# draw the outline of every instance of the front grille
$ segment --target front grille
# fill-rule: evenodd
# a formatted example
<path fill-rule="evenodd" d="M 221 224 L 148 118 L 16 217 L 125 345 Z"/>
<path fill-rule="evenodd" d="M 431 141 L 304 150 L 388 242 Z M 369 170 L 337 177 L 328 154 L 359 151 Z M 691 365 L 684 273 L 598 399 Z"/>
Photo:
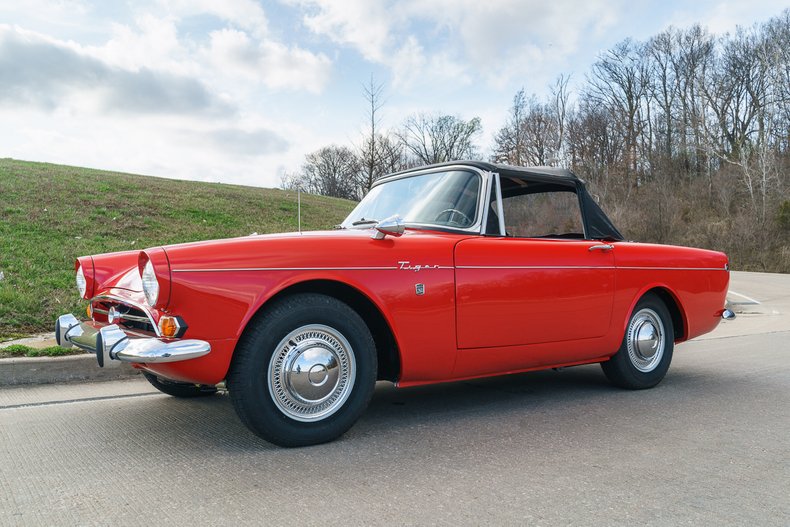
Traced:
<path fill-rule="evenodd" d="M 136 332 L 141 332 L 147 334 L 156 334 L 156 329 L 153 320 L 143 309 L 125 302 L 120 299 L 103 297 L 98 297 L 92 300 L 93 319 L 97 321 L 102 322 L 109 322 L 108 317 L 110 310 L 114 308 L 117 313 L 120 314 L 120 318 L 115 320 L 114 323 L 125 329 Z"/>

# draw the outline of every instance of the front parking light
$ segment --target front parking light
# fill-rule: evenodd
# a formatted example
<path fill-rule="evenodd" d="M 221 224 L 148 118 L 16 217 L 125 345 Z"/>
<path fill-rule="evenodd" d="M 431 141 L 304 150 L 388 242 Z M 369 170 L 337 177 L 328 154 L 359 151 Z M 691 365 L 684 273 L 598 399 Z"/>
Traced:
<path fill-rule="evenodd" d="M 165 315 L 160 318 L 158 326 L 159 326 L 160 332 L 163 337 L 172 338 L 179 338 L 183 336 L 187 329 L 187 325 L 181 317 Z"/>

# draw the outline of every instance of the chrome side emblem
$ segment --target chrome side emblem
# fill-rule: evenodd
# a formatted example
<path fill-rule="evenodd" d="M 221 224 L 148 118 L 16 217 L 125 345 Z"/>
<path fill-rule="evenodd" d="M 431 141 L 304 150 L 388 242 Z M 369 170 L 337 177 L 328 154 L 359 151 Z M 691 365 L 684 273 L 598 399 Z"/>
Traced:
<path fill-rule="evenodd" d="M 115 306 L 114 306 L 109 309 L 108 314 L 108 323 L 113 324 L 121 319 L 121 313 L 117 310 Z"/>
<path fill-rule="evenodd" d="M 424 295 L 425 289 L 424 284 L 420 283 L 416 284 L 415 285 L 415 291 L 416 295 Z"/>
<path fill-rule="evenodd" d="M 439 264 L 432 265 L 428 264 L 418 264 L 412 265 L 410 261 L 398 261 L 400 271 L 401 270 L 406 270 L 410 271 L 419 272 L 420 270 L 439 269 Z"/>

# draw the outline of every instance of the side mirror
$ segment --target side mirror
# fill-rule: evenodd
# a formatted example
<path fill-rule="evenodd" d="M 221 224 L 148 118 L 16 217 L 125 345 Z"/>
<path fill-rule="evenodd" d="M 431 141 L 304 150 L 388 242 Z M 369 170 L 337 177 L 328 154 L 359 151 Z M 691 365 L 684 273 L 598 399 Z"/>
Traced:
<path fill-rule="evenodd" d="M 397 237 L 401 236 L 405 230 L 405 226 L 402 219 L 397 215 L 395 215 L 378 222 L 374 227 L 375 231 L 371 237 L 378 240 L 383 239 L 388 235 L 391 235 Z"/>

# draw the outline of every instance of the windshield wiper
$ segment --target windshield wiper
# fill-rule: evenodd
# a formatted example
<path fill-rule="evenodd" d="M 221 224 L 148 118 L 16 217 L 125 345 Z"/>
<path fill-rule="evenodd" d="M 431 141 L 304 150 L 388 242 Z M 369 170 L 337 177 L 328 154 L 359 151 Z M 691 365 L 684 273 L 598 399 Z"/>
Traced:
<path fill-rule="evenodd" d="M 350 225 L 355 226 L 370 224 L 377 224 L 379 220 L 371 219 L 365 219 L 364 217 L 357 220 L 355 221 Z"/>

